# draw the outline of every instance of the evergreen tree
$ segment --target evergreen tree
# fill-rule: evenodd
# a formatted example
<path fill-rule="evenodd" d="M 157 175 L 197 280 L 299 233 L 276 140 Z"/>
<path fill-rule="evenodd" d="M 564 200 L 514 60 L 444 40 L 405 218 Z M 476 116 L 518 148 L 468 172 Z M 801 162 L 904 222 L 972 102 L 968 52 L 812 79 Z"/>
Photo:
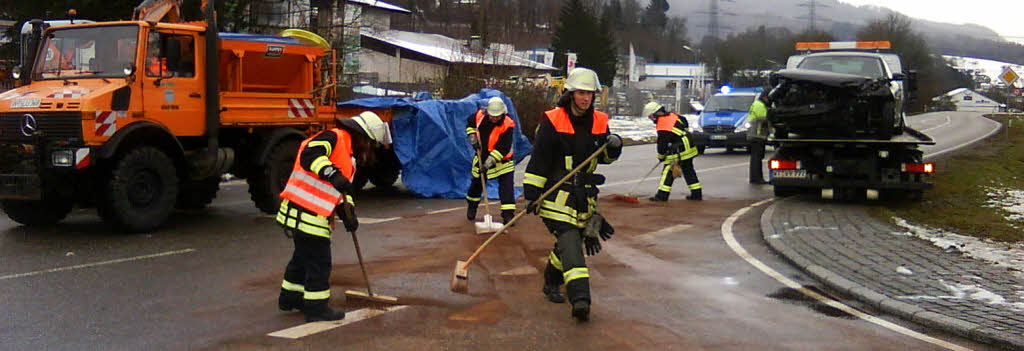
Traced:
<path fill-rule="evenodd" d="M 642 25 L 650 30 L 654 33 L 660 33 L 665 27 L 668 21 L 666 13 L 668 11 L 669 7 L 667 0 L 651 0 L 650 2 L 644 11 L 642 19 Z"/>
<path fill-rule="evenodd" d="M 599 24 L 592 11 L 579 0 L 568 0 L 560 12 L 558 25 L 552 38 L 551 46 L 555 53 L 555 66 L 563 69 L 567 66 L 566 52 L 573 52 L 577 54 L 577 65 L 595 70 L 605 85 L 610 85 L 615 73 L 615 67 L 617 59 L 609 23 Z"/>

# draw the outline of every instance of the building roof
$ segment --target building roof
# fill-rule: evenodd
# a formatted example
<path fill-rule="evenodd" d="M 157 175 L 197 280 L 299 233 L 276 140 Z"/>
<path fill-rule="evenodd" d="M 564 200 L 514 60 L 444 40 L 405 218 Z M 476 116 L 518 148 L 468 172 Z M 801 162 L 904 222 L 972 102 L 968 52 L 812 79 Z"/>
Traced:
<path fill-rule="evenodd" d="M 661 63 L 646 63 L 644 66 L 644 72 L 647 77 L 668 77 L 691 78 L 700 74 L 709 75 L 705 70 L 705 66 L 697 64 L 683 64 Z"/>
<path fill-rule="evenodd" d="M 367 28 L 362 28 L 361 35 L 412 51 L 450 63 L 472 63 L 489 65 L 516 66 L 526 67 L 541 70 L 556 70 L 557 68 L 530 60 L 513 53 L 513 50 L 500 50 L 493 47 L 487 49 L 482 53 L 474 52 L 465 47 L 464 41 L 459 40 L 437 34 L 419 33 L 395 30 L 377 31 Z"/>
<path fill-rule="evenodd" d="M 383 1 L 373 0 L 348 0 L 349 3 L 359 4 L 391 11 L 408 14 L 412 12 L 409 10 Z"/>

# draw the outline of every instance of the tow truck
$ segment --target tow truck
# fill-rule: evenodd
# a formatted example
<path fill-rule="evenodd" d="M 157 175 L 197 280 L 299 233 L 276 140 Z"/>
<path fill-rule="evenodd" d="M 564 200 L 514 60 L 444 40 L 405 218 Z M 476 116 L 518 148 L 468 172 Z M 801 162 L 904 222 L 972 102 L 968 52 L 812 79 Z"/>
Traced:
<path fill-rule="evenodd" d="M 803 192 L 818 192 L 824 199 L 880 199 L 884 195 L 896 199 L 920 200 L 924 191 L 932 187 L 927 178 L 935 171 L 934 164 L 924 162 L 920 145 L 935 145 L 931 137 L 906 125 L 903 121 L 904 87 L 909 87 L 911 99 L 914 90 L 913 73 L 902 71 L 898 55 L 883 51 L 890 48 L 890 42 L 852 42 L 796 43 L 797 49 L 807 51 L 790 58 L 787 69 L 771 74 L 771 82 L 774 87 L 768 96 L 770 101 L 768 119 L 774 130 L 767 143 L 777 146 L 776 154 L 769 160 L 770 180 L 776 196 L 787 196 Z"/>

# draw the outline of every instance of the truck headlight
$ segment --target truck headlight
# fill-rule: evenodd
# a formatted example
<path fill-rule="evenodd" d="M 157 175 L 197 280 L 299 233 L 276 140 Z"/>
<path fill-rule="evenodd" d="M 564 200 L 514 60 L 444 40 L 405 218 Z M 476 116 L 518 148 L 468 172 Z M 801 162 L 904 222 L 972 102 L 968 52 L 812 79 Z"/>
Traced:
<path fill-rule="evenodd" d="M 53 166 L 58 167 L 69 167 L 73 166 L 74 159 L 74 155 L 73 150 L 57 150 L 52 153 L 52 162 Z"/>

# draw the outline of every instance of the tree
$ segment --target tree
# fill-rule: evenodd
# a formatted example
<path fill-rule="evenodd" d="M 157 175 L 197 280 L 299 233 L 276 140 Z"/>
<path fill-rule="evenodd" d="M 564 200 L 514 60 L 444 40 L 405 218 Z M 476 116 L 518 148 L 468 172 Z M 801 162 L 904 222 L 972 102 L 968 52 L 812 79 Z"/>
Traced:
<path fill-rule="evenodd" d="M 666 12 L 668 11 L 669 7 L 667 0 L 651 0 L 650 2 L 644 11 L 641 22 L 643 26 L 652 29 L 656 29 L 659 31 L 664 29 L 667 22 L 667 17 Z"/>
<path fill-rule="evenodd" d="M 617 59 L 615 46 L 610 31 L 611 23 L 599 23 L 590 8 L 584 6 L 581 0 L 568 0 L 560 12 L 558 25 L 552 38 L 551 47 L 555 52 L 556 66 L 565 67 L 567 51 L 577 53 L 577 65 L 593 69 L 606 84 L 610 84 L 614 78 Z"/>

